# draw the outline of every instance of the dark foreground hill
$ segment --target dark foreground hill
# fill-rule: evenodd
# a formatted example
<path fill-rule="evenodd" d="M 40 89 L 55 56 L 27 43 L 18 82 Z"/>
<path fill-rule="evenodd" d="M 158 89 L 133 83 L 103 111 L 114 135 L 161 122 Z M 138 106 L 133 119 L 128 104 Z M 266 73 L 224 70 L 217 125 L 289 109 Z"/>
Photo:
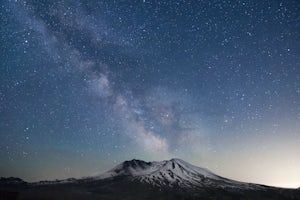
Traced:
<path fill-rule="evenodd" d="M 104 200 L 112 200 L 159 199 L 173 199 L 171 200 L 182 199 L 237 199 L 250 200 L 254 199 L 271 200 L 300 200 L 300 190 L 294 189 L 285 189 L 235 181 L 221 177 L 213 173 L 206 169 L 194 166 L 180 159 L 173 159 L 168 161 L 154 162 L 146 162 L 138 160 L 125 161 L 111 170 L 98 176 L 79 179 L 71 179 L 56 181 L 44 181 L 36 183 L 28 183 L 16 178 L 1 178 L 0 183 L 0 200 L 12 199 L 31 200 L 74 200 L 78 199 L 89 200 L 99 199 Z"/>

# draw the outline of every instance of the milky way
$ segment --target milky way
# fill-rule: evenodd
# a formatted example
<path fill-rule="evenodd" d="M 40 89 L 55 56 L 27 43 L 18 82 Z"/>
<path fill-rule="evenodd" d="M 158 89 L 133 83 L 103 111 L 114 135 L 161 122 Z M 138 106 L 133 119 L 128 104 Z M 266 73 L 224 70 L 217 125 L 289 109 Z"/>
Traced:
<path fill-rule="evenodd" d="M 15 1 L 1 2 L 1 30 L 0 151 L 0 176 L 17 176 L 29 181 L 49 179 L 87 176 L 96 172 L 102 172 L 127 159 L 160 160 L 178 157 L 211 170 L 218 174 L 239 180 L 288 187 L 300 187 L 300 34 L 300 3 L 296 0 L 272 1 L 183 1 L 81 1 L 77 0 L 53 1 Z"/>

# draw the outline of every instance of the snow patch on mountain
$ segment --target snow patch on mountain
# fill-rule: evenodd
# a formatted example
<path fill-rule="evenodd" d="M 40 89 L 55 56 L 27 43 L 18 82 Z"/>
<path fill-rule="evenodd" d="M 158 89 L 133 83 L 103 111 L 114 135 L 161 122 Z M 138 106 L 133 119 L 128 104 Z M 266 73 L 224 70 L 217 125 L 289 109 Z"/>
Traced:
<path fill-rule="evenodd" d="M 154 186 L 166 186 L 171 187 L 175 186 L 186 187 L 212 186 L 217 187 L 236 187 L 251 188 L 252 186 L 246 183 L 243 183 L 227 179 L 219 176 L 204 168 L 198 167 L 190 164 L 180 159 L 175 159 L 167 160 L 159 162 L 147 162 L 140 160 L 135 160 L 126 161 L 117 166 L 101 175 L 93 177 L 93 179 L 104 179 L 118 177 L 123 176 L 133 180 L 141 182 L 150 184 Z"/>

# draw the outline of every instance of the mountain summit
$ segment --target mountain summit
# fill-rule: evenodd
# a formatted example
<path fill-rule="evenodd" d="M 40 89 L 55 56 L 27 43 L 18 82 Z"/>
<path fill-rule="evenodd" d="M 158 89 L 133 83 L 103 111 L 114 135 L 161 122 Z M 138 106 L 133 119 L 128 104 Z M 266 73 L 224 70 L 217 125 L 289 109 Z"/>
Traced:
<path fill-rule="evenodd" d="M 177 200 L 188 199 L 192 200 L 199 199 L 205 200 L 218 199 L 235 200 L 233 199 L 266 200 L 300 200 L 300 190 L 296 189 L 285 189 L 249 183 L 245 183 L 232 180 L 219 176 L 204 168 L 194 166 L 180 159 L 174 159 L 157 162 L 148 162 L 134 159 L 135 160 L 126 161 L 118 165 L 112 169 L 100 175 L 81 179 L 71 179 L 52 181 L 43 181 L 35 183 L 28 183 L 16 178 L 4 178 L 0 179 L 0 199 L 8 200 L 25 199 L 39 200 L 37 199 L 60 200 L 87 199 L 94 200 L 98 199 L 109 200 L 114 200 L 119 199 L 126 200 L 151 199 Z"/>
<path fill-rule="evenodd" d="M 94 177 L 96 179 L 111 179 L 123 177 L 133 181 L 137 181 L 149 184 L 153 186 L 160 187 L 172 187 L 176 186 L 181 187 L 201 187 L 205 186 L 212 187 L 243 187 L 243 188 L 253 186 L 253 184 L 249 184 L 235 181 L 224 178 L 219 176 L 204 168 L 198 167 L 188 163 L 180 159 L 175 159 L 174 159 L 157 162 L 147 162 L 140 160 L 133 159 L 133 160 L 123 162 L 112 169 L 98 176 Z"/>

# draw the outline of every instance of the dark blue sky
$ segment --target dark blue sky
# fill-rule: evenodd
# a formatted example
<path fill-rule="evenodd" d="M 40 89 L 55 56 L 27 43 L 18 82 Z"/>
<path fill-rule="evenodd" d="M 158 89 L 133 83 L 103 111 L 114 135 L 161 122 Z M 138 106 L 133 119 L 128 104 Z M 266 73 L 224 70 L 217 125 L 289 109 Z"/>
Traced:
<path fill-rule="evenodd" d="M 158 160 L 179 157 L 200 166 L 206 167 L 219 174 L 234 179 L 288 187 L 300 186 L 300 122 L 300 4 L 297 0 L 241 1 L 152 1 L 148 0 L 132 1 L 27 1 L 17 0 L 1 2 L 1 43 L 0 134 L 0 176 L 17 176 L 30 181 L 36 180 L 87 176 L 95 172 L 102 172 L 127 159 Z"/>

